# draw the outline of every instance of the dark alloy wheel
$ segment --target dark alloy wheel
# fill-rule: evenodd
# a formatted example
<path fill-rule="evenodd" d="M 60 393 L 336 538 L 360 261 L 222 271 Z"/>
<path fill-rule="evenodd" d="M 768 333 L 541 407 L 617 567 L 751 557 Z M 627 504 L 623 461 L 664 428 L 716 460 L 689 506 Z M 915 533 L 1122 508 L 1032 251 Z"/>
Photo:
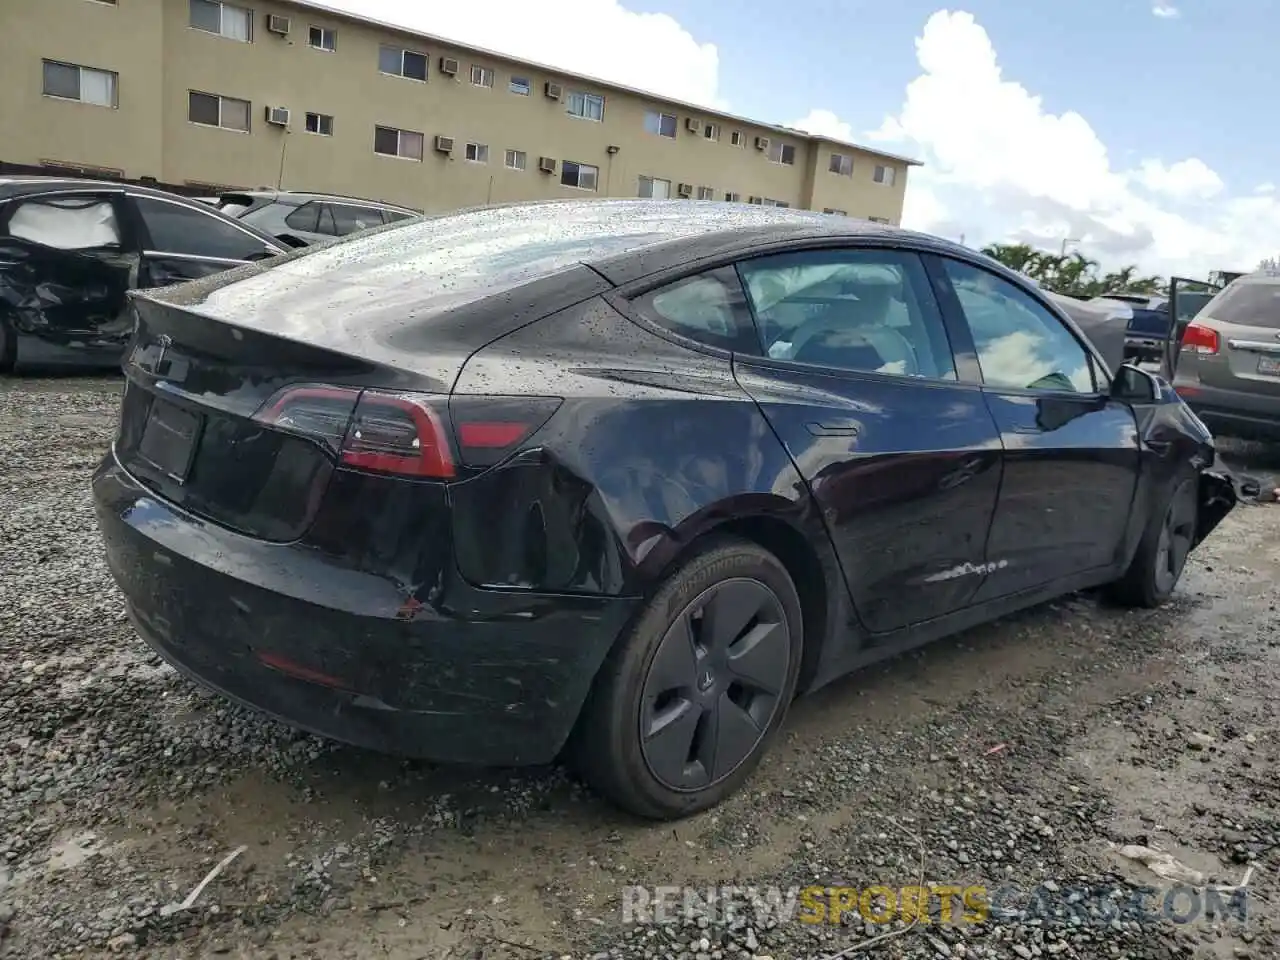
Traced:
<path fill-rule="evenodd" d="M 797 591 L 785 567 L 772 554 L 757 545 L 734 539 L 715 539 L 704 544 L 669 576 L 603 664 L 582 713 L 568 754 L 581 776 L 595 789 L 626 810 L 650 819 L 673 819 L 710 808 L 734 792 L 753 771 L 785 717 L 796 686 L 802 654 L 803 620 Z"/>
<path fill-rule="evenodd" d="M 758 580 L 737 578 L 709 586 L 679 613 L 659 643 L 644 683 L 640 711 L 641 750 L 650 771 L 661 784 L 675 791 L 699 790 L 718 783 L 739 767 L 760 744 L 779 705 L 787 677 L 791 639 L 782 603 L 770 587 Z"/>
<path fill-rule="evenodd" d="M 1129 568 L 1121 579 L 1112 585 L 1111 593 L 1115 599 L 1128 605 L 1143 607 L 1155 607 L 1167 601 L 1177 585 L 1195 541 L 1199 509 L 1197 478 L 1189 477 L 1176 482 L 1162 509 L 1153 510 Z"/>

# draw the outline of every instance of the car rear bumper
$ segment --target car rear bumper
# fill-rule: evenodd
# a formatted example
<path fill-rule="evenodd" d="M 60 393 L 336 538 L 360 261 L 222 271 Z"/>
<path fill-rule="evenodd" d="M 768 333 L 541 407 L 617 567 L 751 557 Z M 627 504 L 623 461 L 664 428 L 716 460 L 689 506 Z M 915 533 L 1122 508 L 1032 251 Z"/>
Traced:
<path fill-rule="evenodd" d="M 253 540 L 193 518 L 147 492 L 109 453 L 92 479 L 95 504 L 110 569 L 126 600 L 129 614 L 143 639 L 177 669 L 222 695 L 314 733 L 362 747 L 444 762 L 502 766 L 546 763 L 555 757 L 571 730 L 597 670 L 638 601 L 619 598 L 552 596 L 471 588 L 455 576 L 420 588 L 421 604 L 386 578 L 335 565 L 306 547 Z"/>
<path fill-rule="evenodd" d="M 1275 397 L 1207 386 L 1197 381 L 1175 379 L 1174 388 L 1182 399 L 1210 429 L 1217 433 L 1245 438 L 1280 439 L 1280 396 Z"/>

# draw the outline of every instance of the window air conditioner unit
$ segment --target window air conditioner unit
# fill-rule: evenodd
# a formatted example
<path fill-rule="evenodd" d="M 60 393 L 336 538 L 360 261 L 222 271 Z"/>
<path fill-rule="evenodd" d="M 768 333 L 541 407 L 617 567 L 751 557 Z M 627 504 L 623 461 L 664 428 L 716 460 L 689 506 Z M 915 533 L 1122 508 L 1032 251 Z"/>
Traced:
<path fill-rule="evenodd" d="M 556 161 L 554 158 L 546 157 L 540 157 L 538 163 L 539 171 L 546 173 L 554 173 L 556 169 Z"/>
<path fill-rule="evenodd" d="M 701 121 L 697 118 L 690 117 L 686 119 L 686 128 L 689 132 L 696 133 L 700 132 L 701 128 Z"/>
<path fill-rule="evenodd" d="M 289 35 L 291 28 L 290 17 L 272 14 L 267 16 L 267 26 L 268 32 L 283 36 Z"/>
<path fill-rule="evenodd" d="M 288 127 L 290 120 L 290 109 L 282 107 L 272 107 L 268 106 L 265 111 L 267 123 L 275 126 Z"/>
<path fill-rule="evenodd" d="M 769 149 L 770 141 L 768 137 L 755 137 L 755 148 L 762 151 Z"/>
<path fill-rule="evenodd" d="M 679 183 L 677 189 L 678 195 L 682 197 L 689 197 L 692 195 L 693 189 L 692 185 L 684 183 Z"/>
<path fill-rule="evenodd" d="M 560 100 L 562 96 L 562 90 L 561 85 L 553 82 L 547 82 L 544 89 L 546 97 L 555 100 Z"/>
<path fill-rule="evenodd" d="M 459 64 L 458 59 L 443 57 L 440 60 L 440 70 L 443 75 L 456 76 L 459 70 Z"/>
<path fill-rule="evenodd" d="M 434 142 L 434 147 L 436 151 L 447 154 L 451 153 L 454 148 L 454 138 L 442 135 L 436 135 Z"/>

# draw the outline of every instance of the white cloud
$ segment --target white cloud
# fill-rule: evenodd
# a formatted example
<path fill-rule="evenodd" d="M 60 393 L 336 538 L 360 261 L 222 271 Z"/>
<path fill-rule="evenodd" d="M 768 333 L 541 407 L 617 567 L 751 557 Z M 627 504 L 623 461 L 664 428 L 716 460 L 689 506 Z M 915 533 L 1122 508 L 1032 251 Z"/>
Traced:
<path fill-rule="evenodd" d="M 830 137 L 837 140 L 853 141 L 855 136 L 852 126 L 848 123 L 840 120 L 834 112 L 826 109 L 813 109 L 807 116 L 787 125 L 796 129 L 805 131 L 814 135 Z"/>
<path fill-rule="evenodd" d="M 1065 237 L 1079 240 L 1078 249 L 1110 266 L 1134 262 L 1144 270 L 1197 276 L 1214 269 L 1250 269 L 1273 248 L 1280 233 L 1280 198 L 1259 190 L 1233 194 L 1217 173 L 1197 157 L 1169 160 L 1152 156 L 1131 167 L 1120 167 L 1084 116 L 1070 110 L 1055 113 L 1018 82 L 1004 77 L 989 36 L 970 13 L 941 10 L 930 17 L 915 44 L 921 72 L 908 86 L 901 107 L 866 137 L 894 151 L 919 156 L 927 164 L 909 174 L 904 224 L 975 244 L 1021 241 L 1057 249 Z"/>
<path fill-rule="evenodd" d="M 1153 6 L 1151 11 L 1154 16 L 1167 19 L 1180 17 L 1180 13 L 1179 9 L 1171 4 L 1164 2 L 1156 2 Z"/>
<path fill-rule="evenodd" d="M 1225 186 L 1219 175 L 1197 158 L 1190 158 L 1167 166 L 1158 160 L 1143 160 L 1137 175 L 1138 181 L 1149 190 L 1167 195 L 1176 199 L 1210 198 L 1221 192 Z"/>
<path fill-rule="evenodd" d="M 517 57 L 713 108 L 728 108 L 718 91 L 719 60 L 716 45 L 699 41 L 668 14 L 633 12 L 614 0 L 576 0 L 570 12 L 526 0 L 485 0 L 479 3 L 444 3 L 415 0 L 320 0 L 325 6 Z"/>

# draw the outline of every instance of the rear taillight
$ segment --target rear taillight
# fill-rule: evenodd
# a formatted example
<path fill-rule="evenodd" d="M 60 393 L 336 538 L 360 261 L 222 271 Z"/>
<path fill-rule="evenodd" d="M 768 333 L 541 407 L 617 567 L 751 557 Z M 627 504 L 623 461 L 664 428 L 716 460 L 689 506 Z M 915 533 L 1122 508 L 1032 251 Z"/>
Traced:
<path fill-rule="evenodd" d="M 415 478 L 448 479 L 458 476 L 458 468 L 484 468 L 500 462 L 547 422 L 562 402 L 558 398 L 455 396 L 391 392 L 307 384 L 284 388 L 267 401 L 253 419 L 322 441 L 346 468 Z"/>
<path fill-rule="evenodd" d="M 1182 339 L 1181 349 L 1185 351 L 1192 350 L 1200 354 L 1209 355 L 1217 354 L 1219 350 L 1219 335 L 1214 329 L 1192 323 L 1186 329 Z"/>

